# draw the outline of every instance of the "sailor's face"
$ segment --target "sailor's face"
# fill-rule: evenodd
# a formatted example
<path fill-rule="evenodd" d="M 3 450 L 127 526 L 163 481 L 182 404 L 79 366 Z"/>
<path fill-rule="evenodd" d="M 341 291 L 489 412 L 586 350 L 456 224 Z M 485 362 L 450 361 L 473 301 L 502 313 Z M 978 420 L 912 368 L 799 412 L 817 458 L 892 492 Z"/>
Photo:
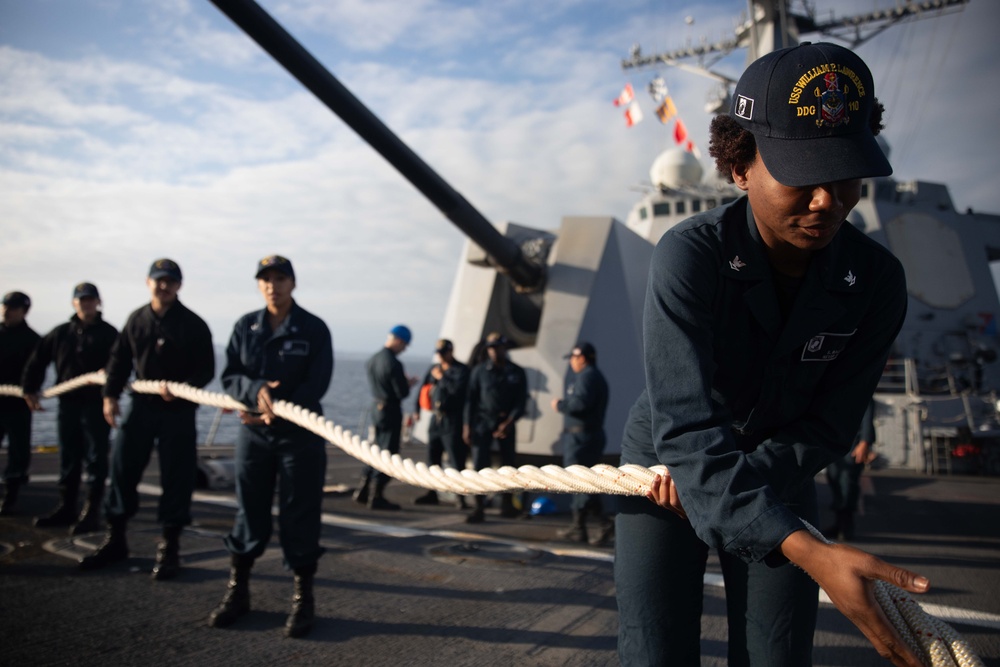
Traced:
<path fill-rule="evenodd" d="M 91 296 L 84 296 L 73 299 L 73 306 L 77 316 L 81 320 L 85 322 L 90 322 L 96 317 L 100 303 L 98 298 Z"/>
<path fill-rule="evenodd" d="M 832 241 L 848 214 L 860 200 L 861 180 L 857 179 L 797 187 L 783 185 L 772 176 L 759 155 L 749 167 L 734 169 L 733 174 L 735 184 L 747 193 L 758 229 L 766 246 L 774 252 L 815 251 L 824 248 Z"/>
<path fill-rule="evenodd" d="M 156 301 L 164 305 L 169 305 L 176 301 L 179 290 L 182 282 L 166 277 L 159 278 L 147 278 L 147 286 L 150 292 L 152 300 Z"/>
<path fill-rule="evenodd" d="M 18 306 L 0 305 L 0 319 L 5 325 L 13 327 L 21 324 L 25 319 L 27 310 L 25 308 Z"/>
<path fill-rule="evenodd" d="M 291 304 L 292 292 L 295 287 L 295 281 L 288 275 L 275 269 L 269 269 L 260 274 L 258 281 L 258 287 L 269 309 L 280 309 Z"/>

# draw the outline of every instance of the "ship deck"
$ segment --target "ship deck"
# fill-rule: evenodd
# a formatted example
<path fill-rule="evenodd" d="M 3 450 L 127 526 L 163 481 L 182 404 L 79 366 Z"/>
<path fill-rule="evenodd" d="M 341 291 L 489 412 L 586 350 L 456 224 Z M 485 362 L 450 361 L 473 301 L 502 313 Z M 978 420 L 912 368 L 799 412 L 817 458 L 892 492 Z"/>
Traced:
<path fill-rule="evenodd" d="M 283 568 L 276 541 L 254 567 L 251 583 L 252 613 L 226 630 L 207 628 L 205 618 L 224 593 L 229 560 L 221 540 L 231 524 L 234 504 L 232 491 L 198 491 L 193 510 L 196 522 L 182 533 L 183 572 L 175 581 L 155 582 L 149 578 L 158 532 L 155 516 L 159 484 L 155 455 L 142 484 L 141 508 L 129 527 L 130 560 L 98 572 L 78 573 L 73 560 L 101 542 L 99 533 L 70 539 L 64 531 L 33 528 L 32 517 L 50 511 L 56 500 L 57 454 L 49 452 L 34 454 L 31 483 L 23 487 L 18 515 L 0 519 L 0 629 L 5 637 L 2 663 L 40 665 L 274 665 L 297 664 L 365 665 L 616 665 L 617 619 L 610 548 L 579 547 L 556 540 L 555 530 L 569 522 L 566 514 L 542 515 L 526 520 L 502 520 L 490 509 L 485 524 L 469 526 L 455 505 L 415 506 L 412 501 L 422 490 L 394 482 L 386 495 L 404 505 L 400 512 L 373 512 L 353 503 L 349 492 L 361 465 L 331 446 L 322 540 L 327 552 L 320 563 L 316 586 L 318 622 L 309 638 L 286 640 L 282 633 L 291 593 L 291 576 Z M 932 477 L 897 471 L 877 471 L 869 475 L 856 546 L 930 577 L 933 590 L 921 599 L 937 616 L 948 617 L 988 665 L 1000 665 L 1000 478 Z M 885 665 L 858 631 L 830 605 L 823 603 L 816 636 L 815 665 Z M 702 639 L 703 665 L 724 665 L 726 645 L 724 602 L 717 560 L 709 560 Z M 420 459 L 422 449 L 410 446 L 402 454 Z"/>

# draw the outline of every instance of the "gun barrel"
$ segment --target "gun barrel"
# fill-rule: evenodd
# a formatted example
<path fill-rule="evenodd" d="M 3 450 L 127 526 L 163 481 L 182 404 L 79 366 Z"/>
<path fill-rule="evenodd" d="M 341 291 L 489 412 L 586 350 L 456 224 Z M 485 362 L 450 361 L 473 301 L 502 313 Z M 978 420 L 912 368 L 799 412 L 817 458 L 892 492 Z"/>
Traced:
<path fill-rule="evenodd" d="M 542 280 L 542 268 L 525 258 L 517 244 L 503 236 L 484 216 L 404 143 L 292 36 L 253 0 L 210 0 L 229 18 L 378 152 L 437 207 L 447 218 L 486 252 L 496 264 L 520 289 L 529 290 L 538 288 Z"/>

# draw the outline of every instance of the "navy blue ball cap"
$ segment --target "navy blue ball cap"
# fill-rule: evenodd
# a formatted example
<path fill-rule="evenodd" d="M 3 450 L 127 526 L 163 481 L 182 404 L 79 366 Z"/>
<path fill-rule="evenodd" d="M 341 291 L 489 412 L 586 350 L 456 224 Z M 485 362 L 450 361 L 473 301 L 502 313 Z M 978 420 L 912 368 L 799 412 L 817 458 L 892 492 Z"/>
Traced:
<path fill-rule="evenodd" d="M 257 267 L 256 278 L 260 278 L 265 271 L 272 269 L 276 270 L 288 276 L 294 280 L 295 276 L 291 261 L 284 257 L 279 255 L 271 255 L 260 260 Z"/>
<path fill-rule="evenodd" d="M 73 292 L 73 299 L 76 299 L 86 297 L 100 298 L 98 290 L 94 284 L 87 282 L 83 282 L 75 285 Z"/>
<path fill-rule="evenodd" d="M 865 62 L 850 50 L 835 43 L 806 43 L 772 52 L 750 64 L 737 84 L 730 114 L 739 125 L 753 134 L 760 155 L 768 171 L 779 182 L 787 186 L 798 187 L 868 177 L 888 176 L 893 172 L 869 125 L 875 102 L 873 77 Z"/>
<path fill-rule="evenodd" d="M 486 348 L 495 347 L 505 347 L 509 346 L 509 342 L 507 338 L 498 332 L 491 332 L 486 339 Z"/>
<path fill-rule="evenodd" d="M 156 280 L 162 278 L 166 278 L 180 282 L 182 281 L 182 275 L 180 267 L 172 260 L 164 258 L 154 261 L 150 267 L 148 277 Z"/>
<path fill-rule="evenodd" d="M 390 329 L 389 333 L 396 338 L 402 340 L 404 343 L 409 344 L 413 338 L 410 330 L 406 325 L 399 324 Z"/>
<path fill-rule="evenodd" d="M 581 356 L 588 360 L 588 362 L 593 362 L 596 358 L 596 350 L 592 344 L 584 341 L 579 341 L 574 347 L 572 351 L 568 354 L 564 355 L 564 359 L 568 359 L 574 356 Z"/>
<path fill-rule="evenodd" d="M 18 291 L 12 291 L 7 293 L 3 296 L 2 303 L 5 306 L 13 308 L 22 308 L 26 309 L 30 308 L 31 302 L 29 297 L 25 293 Z"/>

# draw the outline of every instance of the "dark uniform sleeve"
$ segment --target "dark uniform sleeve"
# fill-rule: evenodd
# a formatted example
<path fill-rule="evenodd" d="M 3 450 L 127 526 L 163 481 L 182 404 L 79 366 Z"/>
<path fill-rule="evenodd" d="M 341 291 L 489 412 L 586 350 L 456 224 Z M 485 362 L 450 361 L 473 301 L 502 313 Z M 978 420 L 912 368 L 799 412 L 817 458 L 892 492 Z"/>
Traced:
<path fill-rule="evenodd" d="M 55 357 L 55 350 L 58 344 L 60 327 L 56 327 L 45 336 L 35 347 L 26 364 L 23 372 L 22 389 L 25 394 L 34 394 L 39 392 L 44 381 L 45 372 L 47 367 Z"/>
<path fill-rule="evenodd" d="M 191 386 L 201 388 L 205 386 L 213 379 L 215 372 L 215 357 L 210 330 L 204 320 L 192 313 L 194 323 L 192 327 L 193 333 L 188 349 L 191 356 L 190 373 L 189 377 L 182 381 Z"/>
<path fill-rule="evenodd" d="M 840 454 L 853 437 L 868 398 L 872 395 L 905 312 L 906 297 L 901 268 L 879 278 L 879 291 L 850 346 L 836 363 L 831 363 L 804 414 L 746 454 L 736 444 L 729 410 L 713 395 L 714 347 L 725 343 L 715 341 L 713 302 L 720 279 L 719 261 L 710 248 L 682 234 L 667 234 L 657 246 L 652 261 L 644 317 L 645 358 L 653 443 L 659 461 L 670 468 L 685 509 L 698 536 L 712 547 L 724 549 L 749 562 L 765 559 L 790 533 L 803 528 L 800 519 L 781 501 L 780 491 L 795 488 Z"/>
<path fill-rule="evenodd" d="M 514 401 L 509 417 L 512 424 L 523 416 L 526 410 L 528 394 L 527 389 L 527 383 L 526 374 L 523 368 L 515 365 L 516 370 L 519 377 L 518 384 L 518 393 Z"/>
<path fill-rule="evenodd" d="M 861 424 L 857 439 L 859 442 L 862 441 L 872 444 L 876 441 L 876 435 L 874 423 L 874 417 L 875 405 L 874 400 L 870 400 L 867 408 L 862 418 Z"/>
<path fill-rule="evenodd" d="M 457 368 L 457 372 L 448 371 L 435 386 L 433 394 L 436 407 L 444 412 L 453 413 L 459 407 L 463 406 L 468 391 L 469 379 L 469 370 L 465 365 Z"/>
<path fill-rule="evenodd" d="M 390 383 L 392 389 L 398 401 L 402 402 L 410 393 L 410 386 L 405 374 L 401 363 L 396 363 L 392 364 Z"/>
<path fill-rule="evenodd" d="M 483 366 L 479 365 L 471 370 L 464 410 L 463 420 L 466 425 L 472 427 L 479 408 L 481 375 Z"/>
<path fill-rule="evenodd" d="M 245 338 L 248 328 L 246 318 L 242 318 L 235 324 L 226 349 L 226 365 L 221 376 L 221 381 L 224 391 L 235 400 L 255 411 L 257 404 L 257 395 L 261 387 L 265 384 L 266 380 L 256 377 L 256 373 L 251 374 L 250 370 L 245 365 L 242 352 L 246 343 Z"/>
<path fill-rule="evenodd" d="M 133 353 L 130 341 L 129 335 L 134 326 L 135 312 L 128 319 L 112 346 L 106 370 L 107 378 L 102 392 L 104 397 L 118 399 L 133 371 Z"/>

